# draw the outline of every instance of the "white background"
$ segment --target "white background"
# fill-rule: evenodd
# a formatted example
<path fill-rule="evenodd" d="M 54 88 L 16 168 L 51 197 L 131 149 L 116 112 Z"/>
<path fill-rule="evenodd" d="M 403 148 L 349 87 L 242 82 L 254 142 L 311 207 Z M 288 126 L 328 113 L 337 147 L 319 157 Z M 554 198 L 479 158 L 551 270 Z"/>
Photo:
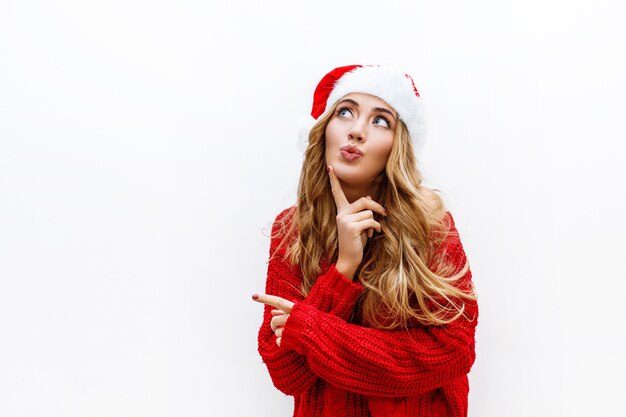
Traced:
<path fill-rule="evenodd" d="M 274 1 L 270 2 L 146 1 L 0 1 L 0 416 L 36 416 L 292 416 L 292 400 L 275 389 L 255 349 L 263 308 L 249 297 L 264 288 L 270 225 L 278 211 L 294 203 L 302 159 L 296 145 L 297 120 L 309 111 L 313 89 L 321 76 L 334 67 L 354 63 L 394 64 L 412 74 L 423 97 L 430 122 L 430 134 L 421 162 L 428 186 L 439 188 L 456 220 L 473 271 L 481 309 L 477 338 L 477 360 L 471 373 L 470 415 L 485 417 L 530 416 L 623 416 L 626 364 L 624 357 L 624 266 L 626 129 L 624 125 L 626 9 L 620 1 Z"/>

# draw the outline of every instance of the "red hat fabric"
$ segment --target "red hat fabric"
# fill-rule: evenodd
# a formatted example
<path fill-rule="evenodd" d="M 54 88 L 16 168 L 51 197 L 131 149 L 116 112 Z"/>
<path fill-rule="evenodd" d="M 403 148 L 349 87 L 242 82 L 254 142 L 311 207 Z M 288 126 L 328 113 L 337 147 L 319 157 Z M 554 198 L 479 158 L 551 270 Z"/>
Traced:
<path fill-rule="evenodd" d="M 331 71 L 322 78 L 315 89 L 312 109 L 311 114 L 313 118 L 318 119 L 319 116 L 323 114 L 326 108 L 328 99 L 333 90 L 334 86 L 345 73 L 361 67 L 361 65 L 350 65 L 336 68 Z"/>
<path fill-rule="evenodd" d="M 306 148 L 309 132 L 314 123 L 331 108 L 334 103 L 349 93 L 365 93 L 374 95 L 384 100 L 397 112 L 399 117 L 407 127 L 417 153 L 420 153 L 423 147 L 426 131 L 422 101 L 419 93 L 411 76 L 393 67 L 373 65 L 349 65 L 335 68 L 322 78 L 315 89 L 311 114 L 312 118 L 300 133 L 302 145 Z"/>

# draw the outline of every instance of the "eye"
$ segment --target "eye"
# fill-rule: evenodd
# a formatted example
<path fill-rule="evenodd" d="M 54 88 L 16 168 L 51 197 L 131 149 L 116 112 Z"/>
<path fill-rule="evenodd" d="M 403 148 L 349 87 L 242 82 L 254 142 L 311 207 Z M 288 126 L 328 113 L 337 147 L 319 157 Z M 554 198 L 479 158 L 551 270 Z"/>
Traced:
<path fill-rule="evenodd" d="M 336 112 L 337 116 L 342 117 L 347 117 L 352 116 L 352 112 L 349 108 L 345 107 L 339 107 Z"/>
<path fill-rule="evenodd" d="M 377 116 L 374 120 L 374 124 L 379 125 L 385 127 L 390 127 L 391 125 L 389 121 L 386 117 L 382 116 Z"/>

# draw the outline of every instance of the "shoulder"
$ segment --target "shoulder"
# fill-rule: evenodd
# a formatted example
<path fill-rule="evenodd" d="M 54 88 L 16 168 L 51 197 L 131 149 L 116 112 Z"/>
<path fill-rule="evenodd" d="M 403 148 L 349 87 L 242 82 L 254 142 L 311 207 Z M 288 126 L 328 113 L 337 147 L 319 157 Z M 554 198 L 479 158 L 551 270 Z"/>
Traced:
<path fill-rule="evenodd" d="M 441 221 L 448 217 L 449 213 L 445 205 L 443 200 L 439 194 L 435 190 L 425 187 L 421 187 L 420 191 L 422 198 L 428 209 L 434 216 L 436 218 Z"/>
<path fill-rule="evenodd" d="M 296 205 L 283 209 L 275 218 L 274 225 L 275 226 L 278 224 L 284 224 L 289 222 L 293 217 L 296 211 Z"/>
<path fill-rule="evenodd" d="M 286 236 L 291 234 L 292 239 L 297 233 L 296 228 L 291 228 L 296 210 L 296 205 L 284 209 L 276 216 L 271 229 L 271 248 L 276 248 L 282 246 L 282 243 Z"/>
<path fill-rule="evenodd" d="M 445 252 L 463 252 L 463 248 L 460 236 L 456 226 L 454 218 L 446 206 L 442 198 L 438 193 L 438 190 L 431 189 L 426 187 L 421 187 L 420 190 L 423 200 L 427 206 L 429 211 L 438 222 L 443 225 L 444 229 L 443 228 L 444 235 L 438 247 Z"/>

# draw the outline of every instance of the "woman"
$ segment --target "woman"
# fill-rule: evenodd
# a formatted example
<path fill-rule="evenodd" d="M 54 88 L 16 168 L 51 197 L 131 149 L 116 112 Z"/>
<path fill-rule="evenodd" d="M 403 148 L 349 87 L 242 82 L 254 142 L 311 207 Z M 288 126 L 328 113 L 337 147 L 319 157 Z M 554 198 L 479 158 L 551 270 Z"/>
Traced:
<path fill-rule="evenodd" d="M 452 217 L 437 194 L 422 185 L 414 154 L 424 145 L 421 99 L 411 77 L 391 67 L 353 65 L 334 69 L 321 80 L 315 91 L 312 113 L 315 123 L 310 130 L 298 192 L 297 205 L 281 212 L 272 226 L 266 293 L 251 298 L 266 305 L 257 347 L 276 388 L 295 398 L 294 416 L 467 416 L 468 374 L 475 358 L 474 339 L 478 310 L 468 263 Z"/>

